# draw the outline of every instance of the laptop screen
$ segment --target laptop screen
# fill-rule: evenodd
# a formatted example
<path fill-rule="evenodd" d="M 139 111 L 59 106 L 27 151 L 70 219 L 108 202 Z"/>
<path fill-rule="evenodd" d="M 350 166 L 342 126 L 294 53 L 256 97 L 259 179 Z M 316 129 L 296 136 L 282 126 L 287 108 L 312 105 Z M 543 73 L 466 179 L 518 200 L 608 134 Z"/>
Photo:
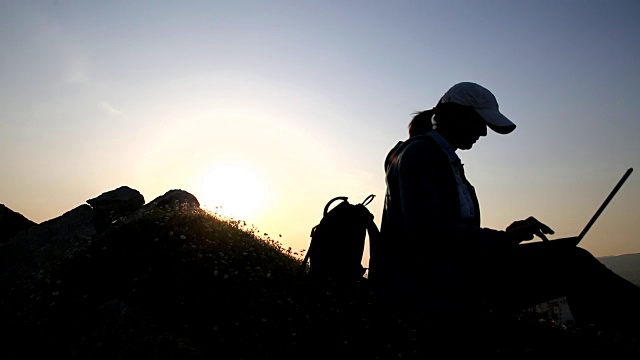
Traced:
<path fill-rule="evenodd" d="M 633 170 L 633 168 L 629 168 L 625 173 L 605 200 L 593 216 L 579 235 L 577 238 L 582 239 L 586 234 L 606 207 L 617 192 L 629 176 Z"/>

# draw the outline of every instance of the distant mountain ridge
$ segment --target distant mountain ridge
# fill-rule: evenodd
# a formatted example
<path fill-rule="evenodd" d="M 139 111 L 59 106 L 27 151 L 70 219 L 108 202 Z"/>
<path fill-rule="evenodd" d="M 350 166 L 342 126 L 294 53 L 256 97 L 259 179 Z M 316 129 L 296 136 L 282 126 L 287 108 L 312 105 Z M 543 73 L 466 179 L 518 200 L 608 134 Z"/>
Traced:
<path fill-rule="evenodd" d="M 619 275 L 639 286 L 640 286 L 640 253 L 636 253 L 632 254 L 628 254 L 613 256 L 598 257 L 598 260 L 610 269 Z"/>

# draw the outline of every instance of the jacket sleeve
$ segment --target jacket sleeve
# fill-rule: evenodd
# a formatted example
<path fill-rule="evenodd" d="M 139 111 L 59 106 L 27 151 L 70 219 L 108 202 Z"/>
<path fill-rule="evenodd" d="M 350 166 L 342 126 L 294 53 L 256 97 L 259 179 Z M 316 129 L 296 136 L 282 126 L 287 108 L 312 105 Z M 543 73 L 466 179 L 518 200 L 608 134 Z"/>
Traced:
<path fill-rule="evenodd" d="M 472 224 L 462 222 L 459 217 L 452 216 L 446 210 L 452 206 L 459 207 L 459 200 L 447 192 L 446 178 L 452 174 L 448 162 L 443 161 L 441 150 L 435 144 L 428 141 L 416 141 L 405 148 L 397 164 L 400 204 L 406 233 L 412 242 L 421 248 L 449 251 L 471 251 L 505 247 L 514 245 L 507 237 L 506 232 L 482 227 Z"/>

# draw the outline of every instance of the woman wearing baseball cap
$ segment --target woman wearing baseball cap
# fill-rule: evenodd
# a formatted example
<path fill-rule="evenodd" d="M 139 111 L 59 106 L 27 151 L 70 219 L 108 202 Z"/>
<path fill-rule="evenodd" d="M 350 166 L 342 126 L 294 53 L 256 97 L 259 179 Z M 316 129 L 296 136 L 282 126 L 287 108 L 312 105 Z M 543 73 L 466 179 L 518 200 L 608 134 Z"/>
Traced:
<path fill-rule="evenodd" d="M 457 319 L 471 325 L 480 317 L 496 314 L 512 315 L 541 303 L 565 296 L 569 299 L 572 314 L 577 322 L 587 324 L 594 323 L 624 329 L 640 319 L 640 288 L 611 272 L 586 250 L 578 247 L 528 247 L 520 244 L 538 237 L 546 242 L 546 234 L 553 234 L 553 230 L 533 217 L 513 222 L 505 231 L 480 226 L 480 209 L 475 190 L 468 180 L 456 151 L 471 149 L 480 138 L 487 135 L 487 128 L 499 134 L 509 134 L 516 128 L 515 124 L 500 112 L 497 100 L 489 90 L 474 82 L 461 82 L 451 87 L 432 109 L 416 113 L 409 125 L 409 140 L 398 142 L 385 159 L 386 193 L 379 240 L 371 243 L 369 278 L 373 284 L 380 313 L 397 325 L 397 317 L 422 321 L 442 320 L 441 325 Z M 457 324 L 452 328 L 457 331 L 465 328 Z M 440 327 L 437 334 L 442 335 L 445 328 Z"/>

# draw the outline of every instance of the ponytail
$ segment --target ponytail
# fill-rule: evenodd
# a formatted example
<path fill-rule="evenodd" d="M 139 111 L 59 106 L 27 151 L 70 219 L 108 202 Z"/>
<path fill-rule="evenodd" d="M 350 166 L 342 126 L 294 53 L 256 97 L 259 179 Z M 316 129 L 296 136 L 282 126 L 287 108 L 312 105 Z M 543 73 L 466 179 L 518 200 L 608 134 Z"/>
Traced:
<path fill-rule="evenodd" d="M 435 108 L 414 113 L 414 116 L 409 125 L 409 136 L 411 137 L 423 134 L 431 130 L 447 128 L 454 126 L 464 119 L 470 116 L 479 116 L 473 107 L 461 105 L 461 104 L 451 102 L 449 103 L 439 103 Z"/>
<path fill-rule="evenodd" d="M 429 110 L 426 110 L 413 113 L 414 116 L 411 121 L 409 125 L 409 137 L 423 134 L 435 128 L 436 125 L 433 117 L 435 113 L 433 108 Z"/>

